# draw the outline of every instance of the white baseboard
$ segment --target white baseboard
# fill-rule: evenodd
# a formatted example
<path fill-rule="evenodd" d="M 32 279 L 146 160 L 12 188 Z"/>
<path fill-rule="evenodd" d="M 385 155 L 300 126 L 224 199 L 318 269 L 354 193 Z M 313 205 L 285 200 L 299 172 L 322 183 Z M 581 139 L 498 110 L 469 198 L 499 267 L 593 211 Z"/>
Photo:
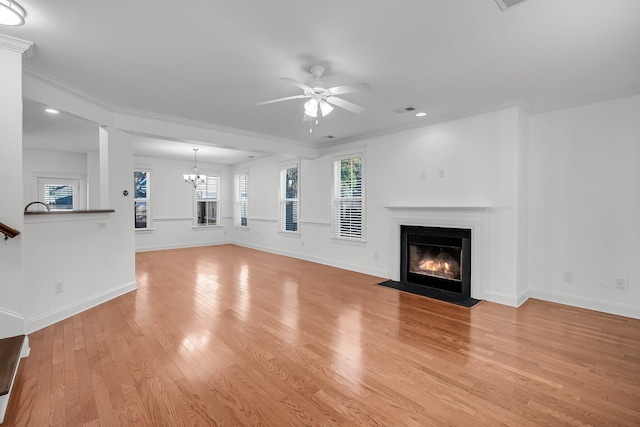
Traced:
<path fill-rule="evenodd" d="M 518 307 L 522 305 L 526 300 L 530 298 L 530 294 L 528 288 L 517 295 L 513 295 L 489 290 L 484 290 L 484 298 L 485 300 L 513 307 Z"/>
<path fill-rule="evenodd" d="M 584 297 L 537 289 L 529 289 L 529 296 L 532 298 L 588 309 L 631 318 L 640 319 L 640 307 L 625 304 L 615 303 Z"/>
<path fill-rule="evenodd" d="M 99 305 L 117 297 L 137 289 L 137 284 L 132 282 L 90 297 L 85 299 L 68 305 L 38 316 L 28 319 L 24 323 L 25 334 L 29 334 L 77 314 Z"/>
<path fill-rule="evenodd" d="M 194 247 L 212 246 L 228 244 L 235 244 L 230 241 L 219 241 L 215 242 L 189 243 L 165 245 L 148 246 L 142 247 L 137 247 L 134 252 L 144 252 L 161 250 L 178 249 Z"/>
<path fill-rule="evenodd" d="M 518 308 L 520 306 L 530 298 L 530 292 L 528 288 L 518 294 L 517 299 L 517 304 Z"/>
<path fill-rule="evenodd" d="M 518 303 L 516 295 L 507 294 L 495 291 L 485 290 L 484 293 L 484 299 L 488 301 L 513 307 L 518 307 Z"/>
<path fill-rule="evenodd" d="M 281 255 L 303 260 L 325 265 L 338 268 L 378 277 L 388 279 L 388 272 L 384 270 L 378 270 L 351 264 L 337 262 L 323 258 L 311 256 L 293 252 L 284 251 L 258 245 L 237 242 L 233 242 L 234 245 L 245 247 L 279 255 Z"/>

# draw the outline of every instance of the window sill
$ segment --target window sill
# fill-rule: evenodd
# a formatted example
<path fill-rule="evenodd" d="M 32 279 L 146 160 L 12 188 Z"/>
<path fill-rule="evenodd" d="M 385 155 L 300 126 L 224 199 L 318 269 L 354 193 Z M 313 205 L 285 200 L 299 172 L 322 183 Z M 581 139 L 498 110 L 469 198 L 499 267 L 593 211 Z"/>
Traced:
<path fill-rule="evenodd" d="M 301 236 L 301 232 L 299 231 L 278 231 L 278 234 L 285 237 L 300 238 Z"/>
<path fill-rule="evenodd" d="M 249 231 L 250 229 L 250 227 L 246 226 L 234 226 L 234 229 L 240 231 Z"/>
<path fill-rule="evenodd" d="M 134 232 L 142 234 L 151 233 L 155 231 L 155 228 L 139 228 L 134 230 L 136 231 Z"/>
<path fill-rule="evenodd" d="M 333 243 L 340 244 L 342 244 L 358 246 L 366 246 L 368 241 L 359 239 L 354 239 L 335 237 L 330 237 L 330 241 L 331 239 Z"/>
<path fill-rule="evenodd" d="M 219 225 L 206 225 L 204 226 L 192 226 L 192 230 L 208 230 L 223 229 L 223 226 Z"/>

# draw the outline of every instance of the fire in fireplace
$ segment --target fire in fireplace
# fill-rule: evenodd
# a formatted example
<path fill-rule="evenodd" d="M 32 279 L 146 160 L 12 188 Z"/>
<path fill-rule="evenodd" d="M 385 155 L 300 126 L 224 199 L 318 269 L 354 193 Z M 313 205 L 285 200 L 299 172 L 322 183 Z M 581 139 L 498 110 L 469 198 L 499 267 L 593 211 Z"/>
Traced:
<path fill-rule="evenodd" d="M 409 226 L 401 226 L 401 281 L 409 283 L 451 292 L 465 296 L 470 297 L 471 251 L 471 230 L 467 229 Z"/>
<path fill-rule="evenodd" d="M 414 273 L 460 281 L 462 277 L 461 262 L 461 248 L 451 248 L 443 246 L 425 245 L 419 245 L 411 244 L 409 247 L 409 272 Z"/>

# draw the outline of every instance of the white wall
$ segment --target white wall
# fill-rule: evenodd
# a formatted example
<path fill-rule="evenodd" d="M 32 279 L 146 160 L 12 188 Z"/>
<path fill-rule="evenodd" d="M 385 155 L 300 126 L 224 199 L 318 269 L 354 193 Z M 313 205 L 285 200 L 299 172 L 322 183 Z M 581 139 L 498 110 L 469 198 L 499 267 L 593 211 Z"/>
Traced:
<path fill-rule="evenodd" d="M 529 267 L 529 285 L 532 296 L 548 300 L 640 318 L 640 95 L 535 115 L 531 119 L 529 201 L 530 240 Z M 628 290 L 602 287 L 601 280 L 611 286 L 616 272 L 628 276 Z M 573 281 L 563 281 L 564 272 L 572 273 Z"/>
<path fill-rule="evenodd" d="M 139 230 L 135 232 L 135 243 L 137 251 L 151 250 L 225 243 L 229 241 L 229 235 L 233 225 L 233 213 L 232 182 L 233 178 L 229 166 L 203 163 L 199 163 L 198 169 L 201 174 L 219 174 L 221 182 L 220 197 L 220 214 L 221 227 L 205 227 L 193 228 L 194 188 L 183 181 L 182 175 L 190 171 L 194 164 L 188 162 L 146 157 L 135 157 L 135 167 L 150 170 L 150 180 L 149 191 L 151 207 L 152 230 Z"/>
<path fill-rule="evenodd" d="M 113 298 L 136 288 L 135 279 L 133 220 L 133 199 L 122 194 L 125 189 L 132 194 L 133 158 L 131 135 L 110 129 L 108 152 L 104 152 L 109 171 L 109 206 L 115 213 L 86 213 L 26 216 L 24 234 L 26 299 L 28 303 L 25 310 L 25 328 L 28 333 L 39 329 Z M 58 280 L 63 282 L 63 293 L 55 293 L 55 284 Z"/>
<path fill-rule="evenodd" d="M 99 161 L 94 154 L 90 160 L 72 155 L 30 152 L 26 150 L 25 166 L 18 161 L 18 177 L 31 176 L 31 169 L 43 169 L 67 172 L 71 170 L 96 177 L 103 192 L 96 195 L 101 207 L 115 209 L 114 213 L 93 213 L 42 215 L 29 215 L 24 218 L 23 247 L 24 269 L 20 268 L 23 281 L 22 291 L 25 303 L 22 329 L 28 333 L 51 324 L 136 288 L 132 198 L 123 196 L 124 189 L 132 193 L 133 153 L 131 136 L 116 129 L 111 125 L 112 113 L 100 105 L 57 86 L 27 78 L 24 85 L 24 95 L 40 103 L 52 106 L 103 125 L 109 131 L 108 141 L 100 145 Z M 24 199 L 30 200 L 32 191 L 20 184 L 19 194 L 11 201 L 20 205 L 19 216 L 23 218 Z M 55 293 L 55 281 L 63 281 L 63 293 Z M 11 182 L 9 178 L 3 178 L 2 183 Z M 45 164 L 47 155 L 51 165 Z M 20 157 L 23 150 L 20 143 Z"/>
<path fill-rule="evenodd" d="M 235 231 L 234 240 L 240 244 L 385 277 L 391 277 L 392 266 L 400 260 L 392 259 L 393 247 L 400 243 L 393 241 L 393 214 L 385 206 L 489 206 L 489 278 L 480 294 L 485 298 L 514 305 L 520 304 L 517 282 L 518 231 L 517 227 L 521 112 L 517 107 L 417 129 L 368 139 L 340 147 L 339 151 L 327 150 L 326 154 L 318 159 L 301 161 L 300 180 L 300 236 L 292 237 L 278 233 L 278 168 L 281 161 L 276 158 L 260 159 L 237 166 L 249 169 L 249 230 Z M 365 152 L 366 218 L 366 243 L 353 243 L 332 239 L 331 211 L 332 160 L 335 154 L 359 151 Z M 416 216 L 415 209 L 403 214 Z M 445 177 L 439 177 L 442 169 Z"/>
<path fill-rule="evenodd" d="M 87 192 L 87 154 L 79 153 L 73 153 L 45 150 L 23 149 L 23 195 L 24 205 L 33 201 L 44 201 L 42 196 L 38 194 L 37 181 L 37 177 L 41 177 L 56 178 L 60 177 L 71 178 L 79 178 L 82 182 L 79 197 L 85 202 L 79 207 L 86 210 Z M 37 210 L 35 206 L 29 210 Z"/>

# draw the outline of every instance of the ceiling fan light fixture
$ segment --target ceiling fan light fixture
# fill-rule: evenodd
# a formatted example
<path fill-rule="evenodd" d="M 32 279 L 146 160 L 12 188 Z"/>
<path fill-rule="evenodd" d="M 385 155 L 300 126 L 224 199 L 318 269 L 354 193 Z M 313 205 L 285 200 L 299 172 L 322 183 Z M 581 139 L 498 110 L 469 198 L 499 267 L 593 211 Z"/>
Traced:
<path fill-rule="evenodd" d="M 15 26 L 22 26 L 25 22 L 26 11 L 17 3 L 11 0 L 0 0 L 0 25 Z"/>
<path fill-rule="evenodd" d="M 318 105 L 318 101 L 315 99 L 311 99 L 305 103 L 304 106 L 305 110 L 305 114 L 311 117 L 316 118 L 317 116 Z"/>
<path fill-rule="evenodd" d="M 321 101 L 320 102 L 320 108 L 322 115 L 322 117 L 324 117 L 331 113 L 334 109 L 327 101 L 323 100 Z"/>
<path fill-rule="evenodd" d="M 318 114 L 318 109 L 320 109 L 320 113 L 321 117 L 324 117 L 331 113 L 335 108 L 329 104 L 326 100 L 322 99 L 319 100 L 315 99 L 311 99 L 304 104 L 305 114 L 313 118 L 317 118 Z"/>
<path fill-rule="evenodd" d="M 315 82 L 308 84 L 304 83 L 288 78 L 280 78 L 285 81 L 303 90 L 303 94 L 269 100 L 256 103 L 255 105 L 263 105 L 296 99 L 303 99 L 307 100 L 303 105 L 304 110 L 303 121 L 308 121 L 314 118 L 317 125 L 319 117 L 325 117 L 331 113 L 336 107 L 346 110 L 355 114 L 363 114 L 366 110 L 356 104 L 341 98 L 340 95 L 363 91 L 372 89 L 371 85 L 365 82 L 339 86 L 330 87 L 319 80 L 325 71 L 325 67 L 321 65 L 314 65 L 309 68 L 310 73 L 316 78 Z"/>

